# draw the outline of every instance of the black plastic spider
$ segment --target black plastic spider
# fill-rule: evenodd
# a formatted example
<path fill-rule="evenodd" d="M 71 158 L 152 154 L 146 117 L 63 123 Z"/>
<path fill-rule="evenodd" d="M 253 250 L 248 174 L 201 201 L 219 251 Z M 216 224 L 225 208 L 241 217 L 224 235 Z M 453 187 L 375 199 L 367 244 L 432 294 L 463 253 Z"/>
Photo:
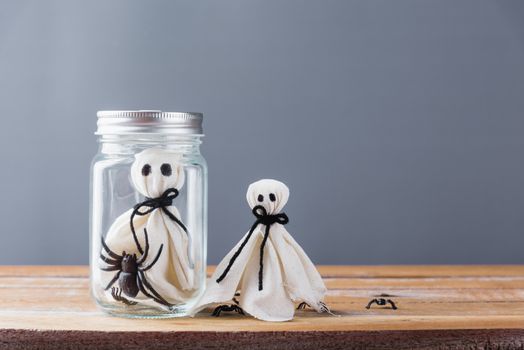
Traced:
<path fill-rule="evenodd" d="M 229 312 L 234 311 L 238 313 L 239 314 L 244 315 L 244 311 L 239 306 L 235 304 L 230 304 L 232 305 L 221 305 L 215 308 L 213 312 L 212 311 L 212 316 L 219 317 L 221 313 L 222 312 Z"/>
<path fill-rule="evenodd" d="M 320 312 L 324 312 L 331 313 L 331 311 L 327 305 L 323 302 L 319 302 L 320 306 Z M 304 302 L 301 302 L 297 307 L 296 309 L 299 310 L 303 310 L 307 308 L 305 307 L 311 307 L 308 303 Z"/>
<path fill-rule="evenodd" d="M 240 308 L 238 300 L 235 297 L 240 296 L 240 293 L 235 293 L 235 295 L 232 300 L 235 304 L 226 305 L 228 304 L 221 305 L 215 308 L 211 315 L 216 317 L 220 317 L 221 312 L 230 312 L 234 311 L 238 313 L 238 314 L 245 315 L 244 311 Z"/>
<path fill-rule="evenodd" d="M 150 269 L 158 260 L 162 252 L 163 244 L 160 247 L 155 257 L 151 263 L 144 267 L 143 264 L 147 258 L 149 250 L 149 246 L 147 230 L 144 227 L 145 244 L 145 248 L 141 257 L 137 258 L 136 254 L 127 254 L 124 250 L 121 256 L 112 251 L 107 245 L 103 237 L 101 238 L 102 246 L 105 251 L 110 257 L 106 257 L 102 252 L 99 257 L 110 266 L 100 268 L 104 271 L 118 271 L 105 288 L 107 291 L 118 279 L 118 284 L 119 288 L 112 287 L 112 295 L 115 300 L 122 302 L 128 305 L 134 305 L 137 303 L 129 300 L 122 296 L 122 291 L 127 297 L 135 298 L 139 291 L 156 302 L 168 306 L 173 306 L 163 298 L 152 286 L 146 279 L 144 272 Z M 137 240 L 138 250 L 143 251 Z"/>
<path fill-rule="evenodd" d="M 386 306 L 384 305 L 389 304 L 391 305 L 391 309 L 396 310 L 397 308 L 397 307 L 394 302 L 390 299 L 380 298 L 377 298 L 373 299 L 367 304 L 366 309 L 370 309 L 370 308 L 372 304 L 376 304 L 380 306 Z"/>

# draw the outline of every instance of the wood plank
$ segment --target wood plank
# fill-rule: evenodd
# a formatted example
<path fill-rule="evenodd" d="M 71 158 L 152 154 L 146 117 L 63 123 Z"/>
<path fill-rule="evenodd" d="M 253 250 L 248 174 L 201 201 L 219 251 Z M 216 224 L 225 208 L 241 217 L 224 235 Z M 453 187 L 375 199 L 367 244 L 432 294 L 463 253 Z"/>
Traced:
<path fill-rule="evenodd" d="M 374 278 L 379 277 L 388 278 L 397 278 L 406 277 L 410 278 L 431 277 L 481 277 L 500 276 L 524 276 L 524 265 L 358 265 L 354 266 L 338 265 L 323 265 L 318 267 L 319 272 L 326 278 L 333 277 L 351 277 Z M 36 265 L 24 265 L 20 266 L 15 265 L 11 266 L 0 266 L 0 277 L 7 276 L 59 276 L 63 277 L 74 276 L 88 276 L 89 270 L 87 266 L 66 266 L 52 265 L 48 266 Z M 208 266 L 208 276 L 214 271 L 215 266 Z"/>
<path fill-rule="evenodd" d="M 159 319 L 130 319 L 111 317 L 98 310 L 88 294 L 88 269 L 84 266 L 12 266 L 0 267 L 0 348 L 59 348 L 66 342 L 70 347 L 126 349 L 142 348 L 153 341 L 156 348 L 224 348 L 248 345 L 252 348 L 360 348 L 430 348 L 434 346 L 469 346 L 489 349 L 491 345 L 524 348 L 524 266 L 323 266 L 319 267 L 329 289 L 327 301 L 338 317 L 301 310 L 292 322 L 276 323 L 262 322 L 249 317 L 229 314 L 219 318 L 211 317 L 206 313 L 193 318 Z M 378 308 L 365 309 L 368 300 L 386 292 L 399 306 L 398 310 Z"/>

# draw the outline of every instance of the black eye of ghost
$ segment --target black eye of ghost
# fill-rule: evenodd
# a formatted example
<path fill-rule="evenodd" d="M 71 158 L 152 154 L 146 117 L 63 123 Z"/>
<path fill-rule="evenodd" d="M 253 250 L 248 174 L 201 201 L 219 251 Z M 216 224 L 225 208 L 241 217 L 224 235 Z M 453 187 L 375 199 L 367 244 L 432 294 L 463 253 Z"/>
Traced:
<path fill-rule="evenodd" d="M 263 202 L 264 198 L 265 197 L 261 194 L 259 194 L 257 199 L 259 202 Z"/>
<path fill-rule="evenodd" d="M 149 164 L 145 164 L 142 169 L 141 171 L 143 176 L 148 176 L 151 172 L 151 166 Z"/>
<path fill-rule="evenodd" d="M 172 169 L 170 164 L 166 163 L 165 163 L 163 164 L 162 164 L 160 169 L 162 174 L 162 175 L 166 176 L 170 176 L 172 173 Z"/>
<path fill-rule="evenodd" d="M 273 202 L 277 199 L 276 198 L 274 194 L 272 193 L 270 193 L 269 196 L 270 201 Z"/>

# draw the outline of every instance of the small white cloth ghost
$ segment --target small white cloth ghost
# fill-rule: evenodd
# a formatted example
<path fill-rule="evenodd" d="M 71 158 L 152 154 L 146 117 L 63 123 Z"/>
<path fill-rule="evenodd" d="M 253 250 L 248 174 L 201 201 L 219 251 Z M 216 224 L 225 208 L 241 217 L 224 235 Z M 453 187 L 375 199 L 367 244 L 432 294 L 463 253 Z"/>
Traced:
<path fill-rule="evenodd" d="M 124 251 L 129 254 L 136 253 L 139 258 L 145 246 L 145 239 L 144 230 L 147 230 L 149 245 L 149 254 L 143 266 L 150 264 L 162 246 L 162 251 L 158 259 L 151 268 L 144 272 L 146 279 L 159 295 L 172 304 L 181 303 L 191 297 L 194 286 L 194 272 L 191 254 L 191 240 L 190 236 L 181 220 L 180 213 L 172 203 L 166 206 L 153 208 L 151 203 L 147 204 L 148 199 L 157 199 L 163 196 L 176 196 L 183 185 L 185 179 L 183 167 L 180 162 L 181 155 L 172 151 L 153 148 L 149 148 L 137 154 L 131 168 L 131 181 L 137 191 L 142 195 L 146 197 L 146 201 L 140 203 L 117 218 L 110 228 L 105 239 L 107 246 L 114 252 L 120 254 Z M 135 298 L 127 299 L 162 308 L 166 307 L 155 302 L 140 292 Z M 108 283 L 114 274 L 110 272 L 105 275 L 104 281 Z M 139 242 L 141 250 L 135 240 Z M 131 217 L 133 225 L 130 225 Z"/>
<path fill-rule="evenodd" d="M 311 261 L 304 251 L 283 226 L 287 221 L 287 216 L 281 212 L 289 197 L 289 190 L 285 184 L 276 180 L 264 179 L 250 185 L 247 192 L 247 200 L 257 219 L 252 228 L 232 250 L 223 259 L 208 282 L 206 291 L 192 311 L 192 315 L 211 304 L 231 302 L 234 297 L 243 311 L 259 319 L 267 321 L 287 321 L 293 318 L 297 303 L 304 302 L 319 312 L 329 311 L 322 301 L 327 291 L 320 275 Z"/>

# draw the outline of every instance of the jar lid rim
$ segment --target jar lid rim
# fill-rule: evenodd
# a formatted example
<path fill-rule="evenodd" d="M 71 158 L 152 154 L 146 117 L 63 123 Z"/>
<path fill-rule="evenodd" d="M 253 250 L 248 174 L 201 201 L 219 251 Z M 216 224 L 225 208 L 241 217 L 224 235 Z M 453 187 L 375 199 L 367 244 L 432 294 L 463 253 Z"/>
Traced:
<path fill-rule="evenodd" d="M 98 119 L 96 135 L 107 135 L 152 134 L 171 134 L 194 135 L 203 135 L 202 125 L 203 119 L 203 114 L 196 112 L 165 112 L 158 110 L 106 110 L 97 112 Z"/>

